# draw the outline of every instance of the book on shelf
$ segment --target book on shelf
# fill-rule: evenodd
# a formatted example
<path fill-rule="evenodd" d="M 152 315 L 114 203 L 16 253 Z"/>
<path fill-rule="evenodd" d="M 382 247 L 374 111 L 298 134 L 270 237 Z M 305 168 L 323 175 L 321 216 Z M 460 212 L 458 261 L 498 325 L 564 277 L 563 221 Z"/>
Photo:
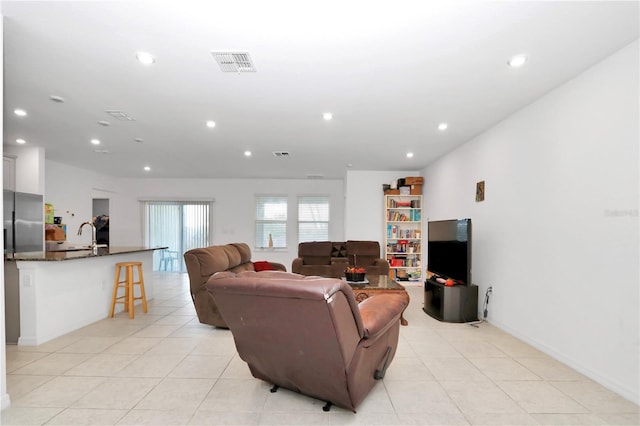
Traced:
<path fill-rule="evenodd" d="M 399 211 L 389 211 L 387 215 L 387 220 L 392 222 L 405 221 L 411 221 L 413 216 L 412 212 L 408 217 L 406 214 L 398 212 Z"/>
<path fill-rule="evenodd" d="M 387 200 L 387 208 L 421 208 L 420 201 L 419 199 L 407 200 L 397 200 L 393 198 L 389 197 Z"/>

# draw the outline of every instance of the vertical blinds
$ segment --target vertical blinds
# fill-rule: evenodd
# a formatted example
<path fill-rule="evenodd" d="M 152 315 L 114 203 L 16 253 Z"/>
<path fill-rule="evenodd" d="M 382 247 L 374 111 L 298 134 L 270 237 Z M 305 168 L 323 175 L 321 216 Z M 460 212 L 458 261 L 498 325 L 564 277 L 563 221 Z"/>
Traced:
<path fill-rule="evenodd" d="M 158 246 L 168 246 L 167 250 L 154 252 L 154 270 L 161 270 L 184 271 L 183 253 L 193 248 L 209 246 L 210 224 L 210 202 L 206 201 L 144 201 L 144 224 L 146 244 L 151 247 Z"/>

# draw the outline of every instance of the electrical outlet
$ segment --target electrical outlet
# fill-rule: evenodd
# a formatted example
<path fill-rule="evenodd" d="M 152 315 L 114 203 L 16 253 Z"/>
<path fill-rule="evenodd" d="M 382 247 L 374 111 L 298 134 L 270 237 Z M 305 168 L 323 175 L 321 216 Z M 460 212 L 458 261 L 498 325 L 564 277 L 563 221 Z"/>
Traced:
<path fill-rule="evenodd" d="M 24 275 L 23 278 L 23 286 L 26 287 L 31 287 L 31 279 L 30 275 Z"/>

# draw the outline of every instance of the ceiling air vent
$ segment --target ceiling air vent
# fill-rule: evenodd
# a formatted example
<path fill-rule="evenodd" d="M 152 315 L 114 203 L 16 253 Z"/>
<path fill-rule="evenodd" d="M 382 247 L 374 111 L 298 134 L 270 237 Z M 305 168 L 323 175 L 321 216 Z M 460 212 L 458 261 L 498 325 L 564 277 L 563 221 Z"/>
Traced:
<path fill-rule="evenodd" d="M 134 118 L 130 116 L 126 113 L 122 111 L 118 110 L 106 110 L 105 112 L 115 118 L 121 121 L 135 121 L 135 118 Z"/>
<path fill-rule="evenodd" d="M 282 157 L 286 158 L 290 156 L 290 153 L 285 151 L 276 151 L 272 152 L 275 157 Z"/>
<path fill-rule="evenodd" d="M 248 52 L 234 52 L 212 51 L 211 53 L 219 65 L 223 72 L 234 72 L 238 73 L 243 72 L 256 72 L 256 71 Z"/>
<path fill-rule="evenodd" d="M 324 175 L 320 174 L 307 174 L 306 177 L 308 179 L 316 180 L 320 179 L 324 179 Z"/>

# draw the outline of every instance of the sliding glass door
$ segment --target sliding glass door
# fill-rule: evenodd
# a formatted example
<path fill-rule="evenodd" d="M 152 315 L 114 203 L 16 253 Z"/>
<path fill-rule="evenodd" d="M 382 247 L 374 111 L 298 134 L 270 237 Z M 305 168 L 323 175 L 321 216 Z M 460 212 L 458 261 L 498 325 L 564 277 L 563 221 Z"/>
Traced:
<path fill-rule="evenodd" d="M 183 257 L 183 253 L 193 248 L 205 247 L 209 245 L 211 217 L 211 203 L 207 201 L 144 201 L 144 224 L 146 244 L 151 247 L 160 246 L 167 246 L 167 250 L 156 250 L 154 254 L 153 271 L 159 271 L 186 272 Z"/>

